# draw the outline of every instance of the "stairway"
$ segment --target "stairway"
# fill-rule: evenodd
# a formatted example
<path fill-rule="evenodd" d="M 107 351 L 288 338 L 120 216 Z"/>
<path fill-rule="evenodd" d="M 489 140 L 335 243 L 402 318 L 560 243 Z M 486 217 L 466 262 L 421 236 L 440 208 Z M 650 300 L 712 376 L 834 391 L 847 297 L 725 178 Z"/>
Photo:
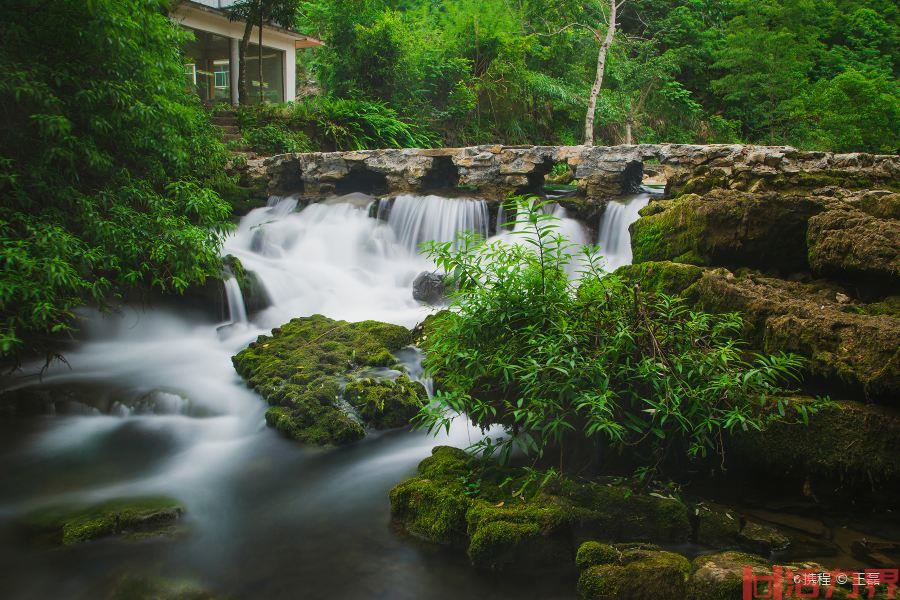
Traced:
<path fill-rule="evenodd" d="M 240 130 L 238 125 L 236 113 L 232 110 L 226 109 L 222 109 L 214 113 L 212 117 L 212 122 L 222 130 L 223 134 L 223 140 L 227 143 L 234 140 L 241 140 L 241 135 Z"/>

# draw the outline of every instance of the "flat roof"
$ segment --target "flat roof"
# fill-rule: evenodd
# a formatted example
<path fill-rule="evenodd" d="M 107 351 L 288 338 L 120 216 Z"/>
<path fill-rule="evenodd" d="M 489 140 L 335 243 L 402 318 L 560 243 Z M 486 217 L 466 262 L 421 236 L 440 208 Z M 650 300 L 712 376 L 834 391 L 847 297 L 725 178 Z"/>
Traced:
<path fill-rule="evenodd" d="M 295 40 L 295 49 L 305 48 L 324 46 L 324 42 L 318 39 L 278 25 L 265 23 L 262 29 L 276 31 Z M 218 8 L 197 0 L 184 0 L 174 6 L 173 10 L 183 6 L 212 14 L 228 19 L 225 7 Z"/>

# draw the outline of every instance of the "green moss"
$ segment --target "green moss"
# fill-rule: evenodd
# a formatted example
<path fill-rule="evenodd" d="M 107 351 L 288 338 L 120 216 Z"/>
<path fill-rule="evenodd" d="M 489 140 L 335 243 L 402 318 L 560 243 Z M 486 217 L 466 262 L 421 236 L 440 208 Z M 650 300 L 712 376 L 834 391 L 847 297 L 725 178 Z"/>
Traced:
<path fill-rule="evenodd" d="M 457 482 L 439 479 L 430 479 L 423 477 L 414 477 L 395 486 L 390 492 L 391 512 L 395 521 L 403 525 L 408 532 L 437 544 L 463 546 L 466 540 L 466 517 L 471 501 L 463 492 L 462 486 Z"/>
<path fill-rule="evenodd" d="M 356 410 L 362 419 L 371 426 L 377 429 L 393 428 L 407 425 L 427 400 L 427 393 L 421 383 L 411 381 L 407 376 L 403 375 L 394 380 L 384 379 L 379 380 L 367 378 L 349 382 L 344 391 L 344 397 Z"/>
<path fill-rule="evenodd" d="M 587 541 L 580 545 L 576 554 L 576 565 L 582 569 L 597 565 L 608 564 L 615 564 L 619 562 L 620 554 L 618 550 L 611 545 L 602 543 L 595 541 Z"/>
<path fill-rule="evenodd" d="M 441 478 L 455 480 L 466 475 L 471 470 L 472 458 L 463 450 L 448 446 L 438 446 L 432 449 L 432 455 L 419 463 L 418 470 L 421 476 L 428 478 L 437 479 Z"/>
<path fill-rule="evenodd" d="M 672 201 L 659 202 L 652 212 L 633 223 L 630 228 L 634 263 L 669 260 L 679 257 L 686 259 L 679 261 L 702 265 L 709 263 L 698 251 L 699 239 L 703 233 L 703 225 L 694 206 L 701 201 L 699 196 L 689 194 Z"/>
<path fill-rule="evenodd" d="M 254 313 L 269 307 L 272 303 L 268 293 L 259 277 L 255 272 L 246 270 L 238 258 L 232 255 L 226 255 L 223 259 L 223 264 L 226 269 L 226 274 L 230 273 L 234 276 L 240 288 L 246 309 L 250 313 Z"/>
<path fill-rule="evenodd" d="M 700 507 L 695 513 L 696 529 L 696 539 L 697 543 L 716 548 L 726 548 L 735 546 L 738 542 L 738 536 L 740 532 L 740 520 L 738 515 L 728 511 L 717 508 Z"/>
<path fill-rule="evenodd" d="M 56 544 L 71 545 L 114 535 L 138 536 L 164 532 L 180 518 L 184 511 L 183 506 L 175 500 L 165 497 L 141 497 L 117 499 L 91 505 L 64 505 L 39 510 L 24 517 L 21 524 L 35 540 L 45 540 Z"/>
<path fill-rule="evenodd" d="M 788 477 L 811 477 L 816 489 L 833 491 L 842 488 L 849 491 L 858 484 L 866 488 L 895 489 L 900 473 L 900 414 L 888 408 L 849 402 L 832 402 L 820 408 L 817 413 L 810 416 L 809 426 L 799 421 L 773 423 L 761 432 L 737 431 L 727 440 L 726 457 L 730 464 L 764 473 L 777 472 Z M 795 398 L 798 403 L 812 399 Z"/>
<path fill-rule="evenodd" d="M 733 551 L 697 557 L 692 564 L 693 572 L 689 580 L 688 589 L 689 597 L 695 600 L 733 600 L 742 596 L 743 570 L 745 566 L 750 567 L 756 575 L 771 574 L 771 565 L 760 556 Z"/>
<path fill-rule="evenodd" d="M 235 368 L 269 404 L 280 409 L 267 413 L 267 423 L 296 440 L 319 445 L 349 443 L 364 436 L 363 426 L 342 407 L 341 395 L 344 381 L 354 378 L 354 373 L 367 368 L 395 366 L 396 361 L 391 352 L 411 342 L 411 332 L 403 327 L 372 321 L 353 323 L 332 320 L 320 315 L 308 317 L 295 319 L 273 331 L 271 336 L 261 336 L 232 359 Z M 361 386 L 356 386 L 358 404 L 364 414 L 374 419 L 373 425 L 394 426 L 402 415 L 409 415 L 412 395 L 418 396 L 421 390 L 406 378 L 398 387 L 389 388 L 397 393 L 392 399 L 379 387 L 383 405 L 376 399 L 371 405 L 364 401 Z M 403 411 L 396 410 L 398 403 L 404 405 Z M 389 406 L 390 410 L 380 410 L 379 406 Z"/>
<path fill-rule="evenodd" d="M 578 594 L 587 600 L 642 600 L 648 598 L 659 600 L 683 600 L 686 596 L 688 578 L 691 568 L 690 562 L 683 556 L 670 552 L 655 550 L 630 550 L 622 553 L 620 564 L 608 564 L 592 566 L 582 572 L 578 584 Z"/>
<path fill-rule="evenodd" d="M 615 273 L 627 281 L 641 285 L 642 290 L 673 295 L 682 294 L 702 276 L 703 269 L 693 265 L 667 261 L 647 262 L 623 266 L 618 269 Z"/>

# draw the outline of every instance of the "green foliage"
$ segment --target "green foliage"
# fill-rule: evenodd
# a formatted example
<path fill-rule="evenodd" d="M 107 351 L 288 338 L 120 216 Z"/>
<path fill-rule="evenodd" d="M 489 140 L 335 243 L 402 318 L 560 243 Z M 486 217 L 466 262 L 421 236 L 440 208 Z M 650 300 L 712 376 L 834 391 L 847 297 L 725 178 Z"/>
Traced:
<path fill-rule="evenodd" d="M 73 308 L 89 302 L 104 306 L 130 288 L 143 285 L 177 293 L 219 271 L 218 249 L 230 210 L 209 185 L 225 183 L 220 169 L 226 160 L 225 150 L 199 102 L 184 89 L 180 45 L 188 34 L 171 22 L 165 14 L 165 1 L 112 0 L 40 2 L 36 0 L 7 1 L 0 29 L 4 42 L 0 51 L 0 119 L 0 266 L 0 357 L 15 358 L 25 352 L 49 350 L 55 337 L 73 329 Z"/>
<path fill-rule="evenodd" d="M 634 142 L 727 142 L 786 143 L 813 149 L 894 152 L 897 146 L 896 127 L 883 127 L 884 120 L 898 111 L 895 68 L 899 29 L 896 2 L 846 0 L 630 0 L 621 6 L 619 30 L 607 61 L 607 73 L 597 106 L 597 137 L 600 143 L 624 143 L 630 122 Z M 598 46 L 593 30 L 603 31 L 605 0 L 525 0 L 513 3 L 465 0 L 308 0 L 302 2 L 300 29 L 320 36 L 329 45 L 305 56 L 306 67 L 318 77 L 330 96 L 381 102 L 440 133 L 443 144 L 510 143 L 579 144 L 587 96 L 594 77 Z M 851 108 L 861 100 L 869 120 Z"/>
<path fill-rule="evenodd" d="M 371 148 L 429 147 L 436 143 L 434 136 L 427 130 L 400 115 L 390 107 L 378 102 L 321 97 L 280 105 L 265 105 L 241 108 L 238 115 L 245 140 L 258 152 L 270 153 L 307 151 L 311 149 L 322 150 L 355 150 Z"/>
<path fill-rule="evenodd" d="M 737 430 L 760 430 L 767 421 L 767 397 L 783 394 L 782 383 L 797 378 L 802 359 L 791 355 L 748 355 L 737 335 L 743 325 L 738 314 L 713 315 L 689 310 L 680 299 L 660 293 L 645 293 L 612 275 L 603 275 L 597 248 L 585 248 L 579 275 L 572 280 L 566 273 L 577 266 L 564 239 L 555 231 L 558 223 L 533 200 L 519 199 L 518 244 L 486 243 L 467 233 L 454 243 L 429 243 L 426 253 L 458 283 L 450 310 L 437 316 L 426 341 L 426 367 L 439 376 L 440 385 L 433 402 L 420 413 L 419 423 L 433 432 L 445 427 L 462 412 L 482 427 L 499 422 L 510 436 L 500 439 L 485 438 L 475 445 L 481 452 L 508 457 L 514 445 L 532 456 L 558 455 L 561 466 L 565 450 L 601 445 L 621 449 L 628 447 L 652 467 L 667 458 L 685 454 L 689 457 L 705 456 L 709 451 L 722 452 L 722 432 Z"/>

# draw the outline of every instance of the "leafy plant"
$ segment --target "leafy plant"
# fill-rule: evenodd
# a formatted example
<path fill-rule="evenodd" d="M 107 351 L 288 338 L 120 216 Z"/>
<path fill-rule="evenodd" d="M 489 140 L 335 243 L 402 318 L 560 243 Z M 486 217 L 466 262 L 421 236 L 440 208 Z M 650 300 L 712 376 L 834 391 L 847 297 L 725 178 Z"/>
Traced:
<path fill-rule="evenodd" d="M 282 126 L 270 123 L 259 127 L 251 127 L 242 131 L 243 140 L 255 152 L 266 154 L 276 154 L 294 152 L 307 152 L 311 150 L 310 141 L 304 133 L 297 131 L 291 131 Z"/>
<path fill-rule="evenodd" d="M 596 248 L 584 248 L 576 261 L 574 250 L 557 231 L 557 219 L 544 211 L 537 199 L 517 198 L 518 212 L 514 231 L 519 243 L 488 242 L 466 233 L 454 243 L 427 243 L 425 252 L 453 279 L 457 287 L 449 310 L 436 316 L 426 340 L 426 368 L 439 377 L 440 385 L 432 403 L 418 414 L 419 424 L 433 432 L 446 427 L 461 413 L 483 428 L 498 423 L 506 429 L 507 437 L 481 439 L 473 448 L 507 461 L 514 447 L 537 459 L 554 459 L 563 470 L 565 457 L 582 459 L 599 448 L 629 450 L 652 468 L 671 456 L 700 457 L 723 450 L 722 433 L 738 429 L 761 429 L 771 417 L 769 407 L 774 398 L 783 409 L 784 382 L 797 379 L 802 362 L 796 355 L 748 355 L 738 336 L 742 322 L 738 314 L 713 315 L 690 309 L 680 298 L 648 293 L 602 271 L 602 259 Z M 566 273 L 577 266 L 580 270 L 573 280 Z M 786 414 L 779 408 L 776 419 Z"/>
<path fill-rule="evenodd" d="M 51 351 L 58 337 L 74 330 L 74 308 L 86 303 L 105 306 L 136 286 L 179 292 L 219 271 L 218 249 L 231 209 L 213 189 L 227 182 L 222 169 L 228 155 L 199 100 L 185 89 L 180 46 L 190 34 L 166 17 L 167 2 L 127 0 L 60 1 L 9 0 L 0 23 L 0 70 L 0 196 L 0 356 L 13 364 L 25 353 Z"/>

